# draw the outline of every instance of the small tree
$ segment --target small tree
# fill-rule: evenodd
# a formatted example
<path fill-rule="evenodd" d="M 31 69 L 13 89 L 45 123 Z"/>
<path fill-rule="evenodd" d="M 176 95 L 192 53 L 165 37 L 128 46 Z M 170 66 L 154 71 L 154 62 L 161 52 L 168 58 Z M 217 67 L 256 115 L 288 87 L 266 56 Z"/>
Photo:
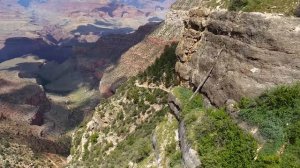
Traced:
<path fill-rule="evenodd" d="M 248 0 L 230 0 L 228 8 L 228 10 L 233 11 L 238 11 L 240 10 L 248 4 Z"/>
<path fill-rule="evenodd" d="M 99 134 L 97 133 L 93 133 L 90 138 L 91 143 L 94 144 L 98 142 L 98 140 Z"/>

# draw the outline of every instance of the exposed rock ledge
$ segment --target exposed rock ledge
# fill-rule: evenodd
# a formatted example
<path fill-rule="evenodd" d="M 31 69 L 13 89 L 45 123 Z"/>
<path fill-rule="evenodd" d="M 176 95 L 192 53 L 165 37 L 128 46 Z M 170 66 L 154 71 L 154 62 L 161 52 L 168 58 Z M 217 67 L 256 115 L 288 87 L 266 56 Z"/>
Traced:
<path fill-rule="evenodd" d="M 177 49 L 177 54 L 180 60 L 176 65 L 176 70 L 182 79 L 188 81 L 196 87 L 203 82 L 204 84 L 200 91 L 209 97 L 211 102 L 218 106 L 222 106 L 229 99 L 238 100 L 245 96 L 249 97 L 258 96 L 263 91 L 275 85 L 295 82 L 300 80 L 300 18 L 290 17 L 285 17 L 276 15 L 255 13 L 239 13 L 224 11 L 217 11 L 209 12 L 201 9 L 191 10 L 189 19 L 185 21 L 185 32 L 181 41 Z"/>

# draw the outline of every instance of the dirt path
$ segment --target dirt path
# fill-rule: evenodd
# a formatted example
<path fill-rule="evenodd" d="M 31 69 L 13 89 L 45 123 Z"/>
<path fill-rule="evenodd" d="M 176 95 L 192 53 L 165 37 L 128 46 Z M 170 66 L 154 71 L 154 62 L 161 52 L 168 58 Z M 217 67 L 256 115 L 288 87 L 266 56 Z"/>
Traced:
<path fill-rule="evenodd" d="M 44 156 L 52 163 L 55 168 L 61 168 L 65 166 L 66 166 L 67 163 L 64 157 L 63 159 L 62 157 L 55 154 L 47 153 L 45 153 Z"/>
<path fill-rule="evenodd" d="M 164 91 L 168 93 L 170 92 L 170 89 L 167 88 L 161 85 L 159 86 L 150 86 L 147 84 L 146 83 L 140 84 L 139 83 L 137 80 L 135 83 L 135 86 L 143 88 L 152 89 L 159 89 Z"/>

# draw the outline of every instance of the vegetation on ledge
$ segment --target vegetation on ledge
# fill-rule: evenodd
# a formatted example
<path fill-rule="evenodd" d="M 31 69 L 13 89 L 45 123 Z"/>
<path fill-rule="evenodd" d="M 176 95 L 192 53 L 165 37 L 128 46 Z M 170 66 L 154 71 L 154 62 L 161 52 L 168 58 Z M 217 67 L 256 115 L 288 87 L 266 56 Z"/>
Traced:
<path fill-rule="evenodd" d="M 174 95 L 178 98 L 181 104 L 181 116 L 185 122 L 188 139 L 193 148 L 197 150 L 200 155 L 200 159 L 203 167 L 248 167 L 253 165 L 256 148 L 257 146 L 255 140 L 248 134 L 242 131 L 223 109 L 205 109 L 203 106 L 203 101 L 200 95 L 196 95 L 190 102 L 189 100 L 193 93 L 191 90 L 177 86 L 173 91 Z"/>
<path fill-rule="evenodd" d="M 258 126 L 259 131 L 267 142 L 259 145 L 263 147 L 259 151 L 258 142 L 250 134 L 240 129 L 234 120 L 222 109 L 204 109 L 201 95 L 196 95 L 190 102 L 189 99 L 193 93 L 191 90 L 181 87 L 175 87 L 172 92 L 181 103 L 181 117 L 185 120 L 188 140 L 192 147 L 197 150 L 200 155 L 200 159 L 204 167 L 279 167 L 299 167 L 300 163 L 299 150 L 300 152 L 300 83 L 286 86 L 280 86 L 266 92 L 256 99 L 242 99 L 239 105 L 240 112 L 239 114 L 240 120 L 245 121 L 251 125 Z"/>
<path fill-rule="evenodd" d="M 253 125 L 258 126 L 262 136 L 267 140 L 260 152 L 258 160 L 261 165 L 268 164 L 279 167 L 298 167 L 300 164 L 299 150 L 300 152 L 300 136 L 299 132 L 300 116 L 300 83 L 288 86 L 280 86 L 263 94 L 256 99 L 243 99 L 240 103 L 240 118 Z"/>
<path fill-rule="evenodd" d="M 296 12 L 296 8 L 299 4 L 299 0 L 229 0 L 228 7 L 229 10 L 236 11 L 254 12 L 258 12 L 277 13 L 282 13 L 288 15 L 297 15 Z"/>

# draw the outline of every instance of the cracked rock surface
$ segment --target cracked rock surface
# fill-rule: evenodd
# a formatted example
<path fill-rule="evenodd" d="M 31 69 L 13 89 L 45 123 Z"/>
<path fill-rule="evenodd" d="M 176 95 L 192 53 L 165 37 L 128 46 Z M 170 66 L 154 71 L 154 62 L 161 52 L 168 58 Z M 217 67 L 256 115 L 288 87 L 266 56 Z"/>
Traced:
<path fill-rule="evenodd" d="M 241 13 L 222 11 L 216 11 L 210 12 L 199 9 L 190 10 L 190 17 L 185 22 L 185 32 L 176 52 L 180 60 L 176 63 L 176 70 L 182 79 L 188 81 L 196 87 L 205 80 L 209 71 L 214 66 L 213 70 L 204 84 L 200 91 L 206 95 L 214 105 L 221 106 L 229 99 L 238 100 L 243 97 L 252 97 L 257 96 L 267 89 L 275 85 L 292 83 L 300 80 L 300 18 L 278 16 L 278 15 L 254 13 Z"/>

